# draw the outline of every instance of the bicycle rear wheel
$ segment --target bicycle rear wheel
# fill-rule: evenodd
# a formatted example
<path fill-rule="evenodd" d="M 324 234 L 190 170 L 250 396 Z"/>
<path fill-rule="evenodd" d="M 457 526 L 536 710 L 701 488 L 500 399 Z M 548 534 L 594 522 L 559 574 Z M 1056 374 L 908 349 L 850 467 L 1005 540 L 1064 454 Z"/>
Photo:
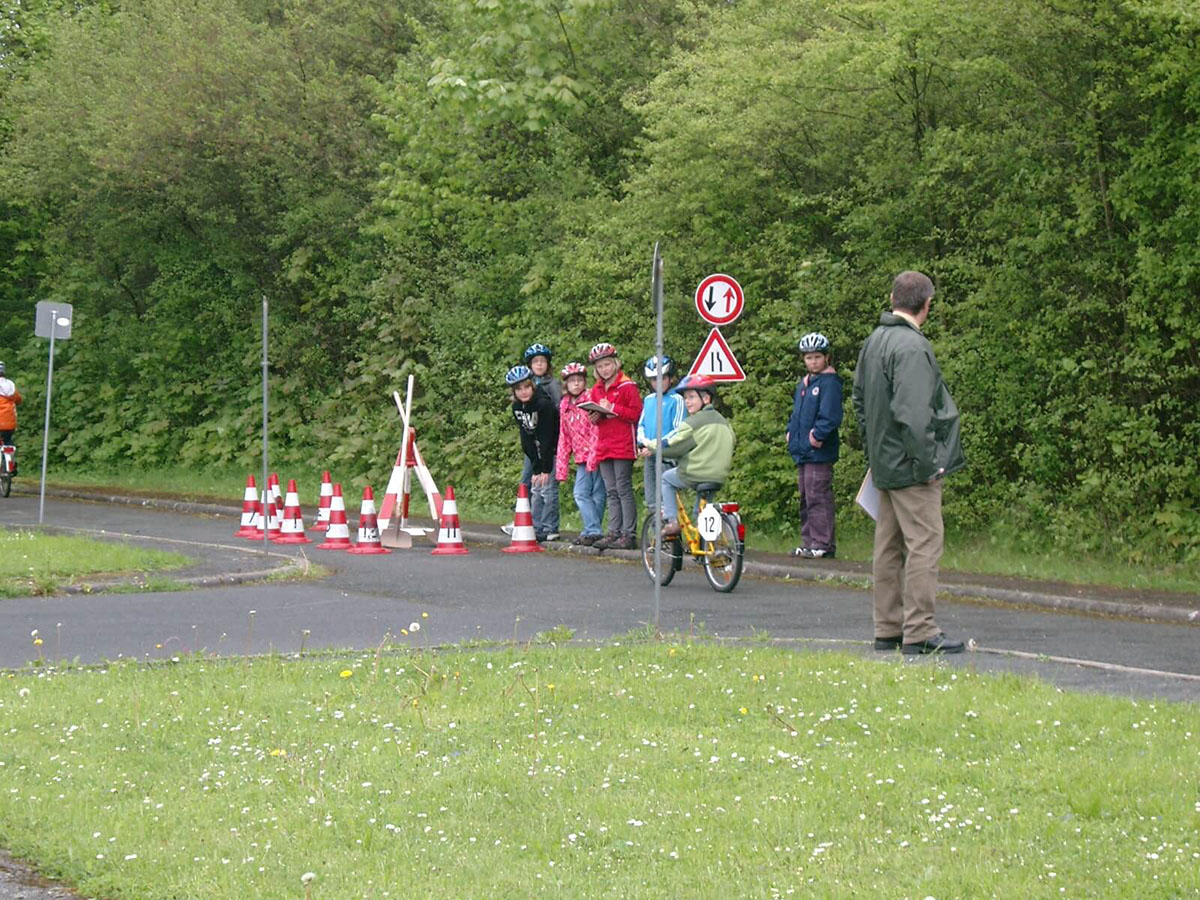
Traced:
<path fill-rule="evenodd" d="M 744 546 L 738 537 L 737 520 L 733 515 L 722 512 L 721 517 L 721 533 L 714 541 L 704 541 L 704 548 L 707 552 L 703 559 L 706 578 L 715 591 L 725 593 L 731 592 L 736 586 L 742 573 L 743 565 Z"/>
<path fill-rule="evenodd" d="M 655 546 L 660 537 L 659 516 L 649 513 L 642 524 L 640 545 L 643 564 L 647 575 L 651 581 L 655 582 Z M 660 558 L 662 571 L 657 583 L 664 586 L 670 583 L 676 571 L 675 556 L 679 548 L 678 542 L 672 539 L 668 539 L 662 543 Z"/>

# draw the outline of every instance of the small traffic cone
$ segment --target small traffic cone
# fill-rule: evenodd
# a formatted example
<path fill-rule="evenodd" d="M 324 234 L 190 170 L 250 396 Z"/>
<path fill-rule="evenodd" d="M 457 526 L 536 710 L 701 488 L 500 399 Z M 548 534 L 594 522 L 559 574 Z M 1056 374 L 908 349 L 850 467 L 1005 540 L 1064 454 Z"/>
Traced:
<path fill-rule="evenodd" d="M 357 544 L 347 552 L 352 554 L 365 555 L 390 554 L 392 550 L 382 547 L 372 486 L 368 485 L 364 489 L 359 522 Z"/>
<path fill-rule="evenodd" d="M 284 507 L 284 499 L 281 491 L 279 478 L 276 473 L 271 473 L 268 480 L 270 486 L 272 491 L 272 495 L 275 502 L 276 511 L 281 514 Z"/>
<path fill-rule="evenodd" d="M 299 501 L 296 483 L 294 479 L 290 479 L 285 502 L 281 525 L 281 536 L 272 540 L 277 543 L 286 544 L 312 543 L 305 535 L 302 514 Z"/>
<path fill-rule="evenodd" d="M 281 536 L 281 518 L 272 492 L 269 488 L 264 494 L 262 505 L 266 511 L 264 516 L 260 516 L 260 521 L 264 522 L 266 530 L 266 538 L 272 541 Z M 256 535 L 260 541 L 263 537 L 262 525 Z"/>
<path fill-rule="evenodd" d="M 446 493 L 443 500 L 437 545 L 430 555 L 464 555 L 469 553 L 463 542 L 454 491 L 452 485 L 447 485 Z"/>
<path fill-rule="evenodd" d="M 323 543 L 316 545 L 316 549 L 331 550 L 348 550 L 352 547 L 349 537 L 349 532 L 341 486 L 340 483 L 333 483 L 328 528 Z"/>
<path fill-rule="evenodd" d="M 261 528 L 256 527 L 255 517 L 258 512 L 256 483 L 253 475 L 248 475 L 244 495 L 240 527 L 234 534 L 235 537 L 244 538 L 262 538 Z"/>
<path fill-rule="evenodd" d="M 316 521 L 312 527 L 313 531 L 324 531 L 329 527 L 330 504 L 333 495 L 330 471 L 324 470 L 320 487 L 319 504 Z"/>
<path fill-rule="evenodd" d="M 528 488 L 522 482 L 519 486 L 513 524 L 513 528 L 510 545 L 501 551 L 507 553 L 521 553 L 544 552 L 544 548 L 538 544 L 534 530 Z"/>

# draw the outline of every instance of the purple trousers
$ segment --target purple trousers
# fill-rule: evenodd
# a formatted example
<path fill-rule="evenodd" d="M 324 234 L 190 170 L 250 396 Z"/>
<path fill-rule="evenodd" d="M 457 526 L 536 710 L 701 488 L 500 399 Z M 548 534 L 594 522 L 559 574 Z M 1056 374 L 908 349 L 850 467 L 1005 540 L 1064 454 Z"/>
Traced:
<path fill-rule="evenodd" d="M 798 484 L 802 547 L 836 552 L 834 499 L 832 486 L 833 463 L 807 463 L 798 465 Z"/>

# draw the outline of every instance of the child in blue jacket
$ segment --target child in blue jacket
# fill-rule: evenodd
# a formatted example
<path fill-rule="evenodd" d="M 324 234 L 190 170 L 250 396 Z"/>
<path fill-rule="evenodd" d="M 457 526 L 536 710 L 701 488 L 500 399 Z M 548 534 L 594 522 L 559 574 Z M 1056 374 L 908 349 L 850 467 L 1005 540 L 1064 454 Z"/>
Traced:
<path fill-rule="evenodd" d="M 823 334 L 814 332 L 804 336 L 797 344 L 804 360 L 806 373 L 796 387 L 792 412 L 787 429 L 787 447 L 798 468 L 798 485 L 802 544 L 792 551 L 792 555 L 810 559 L 833 558 L 836 551 L 833 486 L 833 465 L 839 457 L 838 429 L 843 418 L 842 381 L 830 363 L 830 343 Z"/>

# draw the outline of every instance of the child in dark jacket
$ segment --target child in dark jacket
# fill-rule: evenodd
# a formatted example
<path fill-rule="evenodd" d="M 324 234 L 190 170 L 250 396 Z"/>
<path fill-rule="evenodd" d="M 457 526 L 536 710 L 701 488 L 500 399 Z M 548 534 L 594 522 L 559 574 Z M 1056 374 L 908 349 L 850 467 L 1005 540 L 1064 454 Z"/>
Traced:
<path fill-rule="evenodd" d="M 798 344 L 807 371 L 796 387 L 792 412 L 786 434 L 788 450 L 798 467 L 798 485 L 802 544 L 792 551 L 792 555 L 810 559 L 834 557 L 836 552 L 834 499 L 832 486 L 833 466 L 839 455 L 838 429 L 843 418 L 842 380 L 830 363 L 830 343 L 824 335 L 814 332 L 804 336 Z"/>
<path fill-rule="evenodd" d="M 536 537 L 540 541 L 545 541 L 550 533 L 550 514 L 557 514 L 557 503 L 551 504 L 551 495 L 556 500 L 558 487 L 554 475 L 554 469 L 559 431 L 559 412 L 549 394 L 534 385 L 532 373 L 528 367 L 521 365 L 510 369 L 505 378 L 513 397 L 512 412 L 519 428 L 522 448 L 532 467 L 531 486 L 531 509 Z"/>

